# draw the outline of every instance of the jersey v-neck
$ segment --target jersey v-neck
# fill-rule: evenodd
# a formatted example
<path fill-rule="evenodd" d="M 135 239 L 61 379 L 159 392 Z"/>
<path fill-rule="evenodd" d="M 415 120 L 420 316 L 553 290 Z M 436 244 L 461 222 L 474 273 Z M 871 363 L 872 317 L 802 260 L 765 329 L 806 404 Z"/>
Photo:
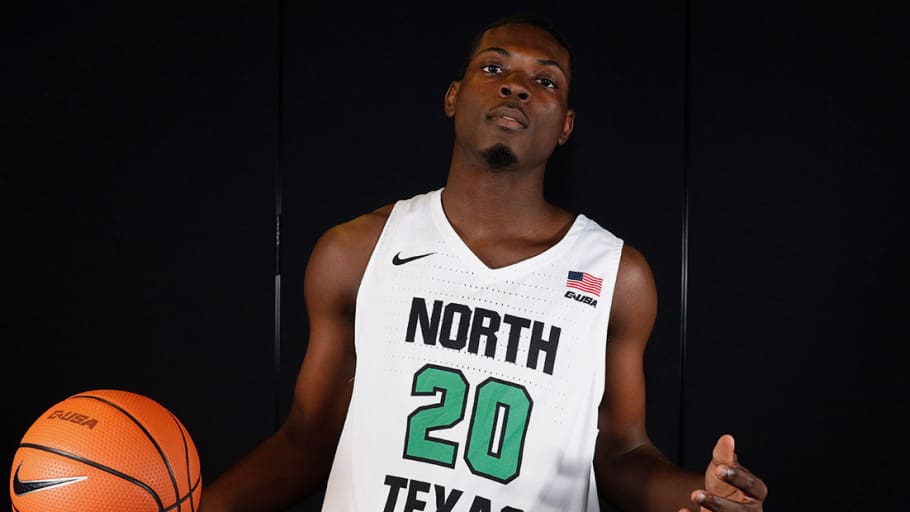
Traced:
<path fill-rule="evenodd" d="M 549 248 L 533 256 L 502 267 L 491 268 L 479 258 L 455 230 L 448 219 L 444 211 L 441 198 L 442 188 L 430 193 L 430 205 L 434 224 L 446 243 L 456 256 L 480 279 L 484 281 L 493 281 L 514 278 L 537 269 L 565 253 L 571 246 L 581 228 L 584 216 L 580 214 L 576 215 L 570 228 L 562 238 Z"/>

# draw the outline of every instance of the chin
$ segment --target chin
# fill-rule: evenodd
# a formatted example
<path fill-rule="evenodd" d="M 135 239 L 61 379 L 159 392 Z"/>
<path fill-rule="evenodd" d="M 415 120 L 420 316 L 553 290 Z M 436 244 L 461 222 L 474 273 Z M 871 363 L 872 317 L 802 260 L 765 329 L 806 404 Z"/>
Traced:
<path fill-rule="evenodd" d="M 510 146 L 503 143 L 497 143 L 481 152 L 481 156 L 490 168 L 496 170 L 503 170 L 513 167 L 519 163 L 519 159 Z"/>

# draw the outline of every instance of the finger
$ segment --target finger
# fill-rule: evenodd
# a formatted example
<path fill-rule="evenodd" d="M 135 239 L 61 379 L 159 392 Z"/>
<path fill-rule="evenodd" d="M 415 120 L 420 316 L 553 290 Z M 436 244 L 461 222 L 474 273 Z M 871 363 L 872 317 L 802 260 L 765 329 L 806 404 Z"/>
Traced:
<path fill-rule="evenodd" d="M 728 434 L 724 434 L 717 441 L 712 453 L 712 462 L 718 465 L 732 465 L 736 464 L 735 445 L 735 441 L 732 435 Z"/>
<path fill-rule="evenodd" d="M 706 491 L 699 489 L 690 492 L 690 500 L 696 505 L 695 509 L 699 512 L 707 510 L 701 507 L 701 503 L 705 500 L 706 496 L 707 496 Z M 687 512 L 691 512 L 687 509 L 683 509 Z"/>
<path fill-rule="evenodd" d="M 733 466 L 721 465 L 715 469 L 715 474 L 718 478 L 742 491 L 747 496 L 755 499 L 759 501 L 764 501 L 768 493 L 768 489 L 765 483 L 746 468 L 737 465 Z"/>
<path fill-rule="evenodd" d="M 705 493 L 704 491 L 694 491 L 690 498 L 701 507 L 700 511 L 727 512 L 762 512 L 762 503 L 751 499 L 745 502 L 738 502 Z"/>

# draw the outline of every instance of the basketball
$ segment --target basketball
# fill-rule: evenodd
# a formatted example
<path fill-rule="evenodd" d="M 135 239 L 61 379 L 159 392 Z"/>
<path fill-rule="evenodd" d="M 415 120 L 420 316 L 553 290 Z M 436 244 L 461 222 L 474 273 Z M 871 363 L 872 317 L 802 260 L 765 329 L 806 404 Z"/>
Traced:
<path fill-rule="evenodd" d="M 14 512 L 81 511 L 86 512 L 193 512 L 199 509 L 202 485 L 200 463 L 196 448 L 187 430 L 174 414 L 157 402 L 143 395 L 121 390 L 93 390 L 71 396 L 51 407 L 37 419 L 25 433 L 14 456 L 10 478 L 10 494 Z"/>

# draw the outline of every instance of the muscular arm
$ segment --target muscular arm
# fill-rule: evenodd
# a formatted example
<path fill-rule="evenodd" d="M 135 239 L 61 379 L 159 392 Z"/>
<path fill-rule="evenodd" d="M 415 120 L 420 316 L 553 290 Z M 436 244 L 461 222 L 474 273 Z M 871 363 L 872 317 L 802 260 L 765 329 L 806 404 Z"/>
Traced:
<path fill-rule="evenodd" d="M 599 411 L 599 434 L 595 454 L 595 470 L 600 494 L 625 511 L 673 511 L 692 506 L 689 496 L 691 491 L 704 486 L 704 475 L 685 471 L 675 466 L 653 445 L 646 432 L 645 385 L 643 366 L 644 352 L 655 321 L 657 305 L 656 289 L 652 273 L 644 256 L 634 248 L 627 246 L 623 250 L 614 295 L 607 346 L 605 391 Z"/>
<path fill-rule="evenodd" d="M 297 378 L 292 406 L 288 417 L 279 429 L 208 486 L 202 493 L 202 512 L 261 512 L 283 510 L 325 485 L 351 396 L 355 363 L 354 340 L 354 309 L 357 291 L 370 255 L 390 209 L 385 208 L 333 228 L 326 232 L 314 247 L 307 266 L 304 287 L 310 333 L 306 354 Z"/>

